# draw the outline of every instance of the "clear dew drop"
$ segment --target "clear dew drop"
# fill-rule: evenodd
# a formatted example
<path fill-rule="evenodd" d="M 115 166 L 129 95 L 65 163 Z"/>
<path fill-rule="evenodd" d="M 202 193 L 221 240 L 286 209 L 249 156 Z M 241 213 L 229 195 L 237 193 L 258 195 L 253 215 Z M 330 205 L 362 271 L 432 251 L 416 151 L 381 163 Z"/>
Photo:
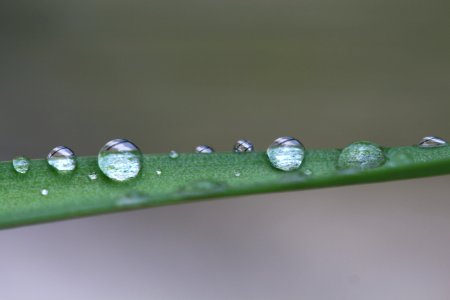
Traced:
<path fill-rule="evenodd" d="M 22 174 L 26 174 L 29 170 L 30 166 L 30 161 L 28 158 L 24 157 L 15 157 L 12 162 L 14 170 L 18 173 Z"/>
<path fill-rule="evenodd" d="M 172 159 L 175 159 L 179 157 L 179 155 L 175 150 L 171 150 L 169 153 L 169 157 Z"/>
<path fill-rule="evenodd" d="M 138 176 L 142 168 L 142 154 L 138 147 L 133 143 L 125 139 L 115 139 L 104 145 L 100 151 L 98 157 L 98 164 L 101 171 L 109 178 L 115 181 L 122 182 L 130 180 Z"/>
<path fill-rule="evenodd" d="M 308 169 L 305 169 L 303 172 L 305 175 L 310 176 L 313 174 L 312 170 Z"/>
<path fill-rule="evenodd" d="M 445 146 L 447 145 L 447 142 L 444 140 L 438 137 L 432 136 L 425 136 L 418 144 L 418 146 L 421 148 L 433 148 Z"/>
<path fill-rule="evenodd" d="M 390 148 L 386 153 L 386 155 L 388 159 L 386 165 L 393 167 L 410 164 L 414 162 L 414 156 L 411 154 L 404 151 L 406 150 L 395 148 Z"/>
<path fill-rule="evenodd" d="M 162 176 L 162 171 L 159 169 L 156 170 L 156 175 L 160 176 L 161 174 Z"/>
<path fill-rule="evenodd" d="M 186 185 L 182 187 L 178 190 L 178 194 L 183 197 L 200 196 L 218 193 L 221 193 L 227 189 L 228 185 L 224 182 L 208 180 L 200 180 L 202 181 L 193 182 Z"/>
<path fill-rule="evenodd" d="M 72 172 L 76 167 L 77 163 L 76 161 L 76 157 L 74 153 L 70 148 L 63 146 L 58 146 L 53 149 L 47 156 L 47 163 L 54 169 L 59 173 L 63 174 Z"/>
<path fill-rule="evenodd" d="M 195 152 L 201 154 L 210 154 L 214 152 L 214 149 L 212 147 L 205 145 L 200 145 L 195 148 Z"/>
<path fill-rule="evenodd" d="M 373 143 L 369 142 L 362 141 L 353 143 L 343 149 L 338 159 L 338 168 L 343 169 L 357 169 L 362 170 L 375 168 L 381 166 L 386 162 L 386 158 L 384 153 L 382 149 L 377 145 Z"/>
<path fill-rule="evenodd" d="M 285 171 L 291 171 L 299 168 L 304 160 L 305 154 L 305 149 L 301 142 L 294 138 L 290 137 L 280 137 L 275 140 L 269 147 L 266 152 L 269 159 L 273 167 Z"/>
<path fill-rule="evenodd" d="M 47 196 L 49 193 L 50 192 L 46 189 L 42 189 L 40 193 L 41 193 L 42 196 Z"/>
<path fill-rule="evenodd" d="M 239 171 L 235 171 L 234 173 L 235 177 L 240 177 L 241 176 L 241 172 Z"/>
<path fill-rule="evenodd" d="M 248 140 L 238 140 L 234 146 L 233 149 L 234 152 L 239 153 L 251 152 L 254 150 L 254 146 L 252 142 Z"/>
<path fill-rule="evenodd" d="M 88 178 L 92 181 L 96 180 L 98 177 L 99 176 L 95 173 L 92 173 L 88 175 Z"/>

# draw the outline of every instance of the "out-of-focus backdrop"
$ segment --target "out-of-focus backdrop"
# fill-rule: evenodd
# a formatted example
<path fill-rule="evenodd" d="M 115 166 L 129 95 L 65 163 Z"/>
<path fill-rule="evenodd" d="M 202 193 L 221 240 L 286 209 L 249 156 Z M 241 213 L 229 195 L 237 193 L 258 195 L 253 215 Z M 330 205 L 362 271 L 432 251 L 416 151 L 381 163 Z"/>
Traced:
<path fill-rule="evenodd" d="M 450 138 L 449 114 L 450 108 L 450 3 L 446 1 L 393 0 L 293 1 L 220 0 L 159 1 L 118 0 L 36 1 L 8 0 L 0 2 L 0 159 L 7 160 L 18 154 L 42 159 L 52 147 L 65 143 L 81 155 L 94 155 L 109 138 L 126 137 L 136 142 L 144 152 L 191 151 L 195 145 L 206 142 L 220 151 L 229 151 L 237 138 L 250 138 L 261 151 L 277 136 L 292 135 L 301 139 L 308 148 L 341 147 L 355 140 L 369 140 L 385 145 L 409 145 L 430 134 Z M 0 300 L 159 299 L 447 299 L 450 294 L 450 195 L 449 176 L 436 178 L 239 198 L 136 211 L 0 231 Z"/>

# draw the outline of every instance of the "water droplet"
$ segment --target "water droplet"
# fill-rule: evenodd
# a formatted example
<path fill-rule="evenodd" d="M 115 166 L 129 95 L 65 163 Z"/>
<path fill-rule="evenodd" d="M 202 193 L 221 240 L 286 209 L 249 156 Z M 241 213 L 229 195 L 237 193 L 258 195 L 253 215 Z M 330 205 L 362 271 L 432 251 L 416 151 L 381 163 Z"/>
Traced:
<path fill-rule="evenodd" d="M 200 181 L 194 182 L 187 185 L 179 189 L 178 193 L 183 196 L 200 196 L 212 194 L 216 193 L 220 193 L 226 190 L 227 186 L 227 184 L 222 182 L 216 181 L 206 180 L 202 180 Z"/>
<path fill-rule="evenodd" d="M 92 173 L 88 175 L 88 178 L 91 180 L 96 180 L 98 177 L 96 173 Z"/>
<path fill-rule="evenodd" d="M 196 153 L 205 154 L 209 154 L 214 152 L 214 149 L 209 146 L 205 145 L 200 145 L 196 147 L 195 150 Z"/>
<path fill-rule="evenodd" d="M 305 175 L 310 176 L 314 173 L 309 169 L 305 169 L 303 172 Z"/>
<path fill-rule="evenodd" d="M 58 172 L 61 173 L 69 173 L 76 169 L 76 157 L 74 153 L 70 148 L 63 146 L 59 146 L 55 148 L 48 154 L 47 159 L 48 164 Z"/>
<path fill-rule="evenodd" d="M 380 166 L 384 164 L 386 160 L 383 150 L 377 145 L 373 143 L 369 142 L 362 141 L 353 143 L 343 149 L 338 159 L 338 167 L 342 169 L 359 169 L 361 170 L 375 168 Z"/>
<path fill-rule="evenodd" d="M 301 142 L 294 138 L 290 137 L 280 137 L 275 140 L 269 147 L 267 150 L 267 155 L 272 165 L 276 168 L 285 171 L 291 171 L 299 168 L 301 165 L 305 156 L 305 149 Z"/>
<path fill-rule="evenodd" d="M 234 174 L 236 177 L 240 177 L 241 176 L 241 172 L 239 171 L 235 171 Z"/>
<path fill-rule="evenodd" d="M 388 160 L 386 164 L 392 167 L 409 164 L 414 162 L 414 157 L 403 149 L 399 148 L 390 148 L 386 153 L 387 158 L 388 156 Z"/>
<path fill-rule="evenodd" d="M 444 140 L 438 137 L 432 136 L 426 136 L 428 137 L 424 137 L 419 143 L 418 146 L 421 148 L 434 148 L 443 146 L 447 145 L 447 142 Z"/>
<path fill-rule="evenodd" d="M 156 173 L 159 177 L 162 173 L 163 172 L 159 169 L 158 170 L 157 168 Z"/>
<path fill-rule="evenodd" d="M 30 161 L 28 158 L 24 157 L 15 157 L 12 162 L 14 170 L 19 173 L 22 174 L 24 174 L 28 172 L 30 167 Z"/>
<path fill-rule="evenodd" d="M 169 157 L 173 159 L 174 159 L 178 158 L 179 154 L 174 150 L 171 150 L 169 153 Z"/>
<path fill-rule="evenodd" d="M 123 182 L 137 177 L 141 170 L 142 166 L 142 154 L 138 147 L 130 141 L 123 139 L 116 139 L 109 142 L 103 146 L 98 155 L 98 164 L 102 172 L 109 178 L 115 181 Z"/>
<path fill-rule="evenodd" d="M 43 196 L 47 196 L 49 193 L 50 192 L 46 189 L 42 189 L 41 191 L 41 195 Z"/>
<path fill-rule="evenodd" d="M 119 207 L 134 207 L 139 206 L 143 204 L 148 201 L 150 197 L 146 194 L 141 192 L 130 192 L 125 195 L 117 199 L 116 204 Z"/>
<path fill-rule="evenodd" d="M 233 151 L 239 153 L 248 152 L 252 152 L 254 149 L 253 143 L 251 141 L 247 140 L 238 140 L 234 146 Z"/>

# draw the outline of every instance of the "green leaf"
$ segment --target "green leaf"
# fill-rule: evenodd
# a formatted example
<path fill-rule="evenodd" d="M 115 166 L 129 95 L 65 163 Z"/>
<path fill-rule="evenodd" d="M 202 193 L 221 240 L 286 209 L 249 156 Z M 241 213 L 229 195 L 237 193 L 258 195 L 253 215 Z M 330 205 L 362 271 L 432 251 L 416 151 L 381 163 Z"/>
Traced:
<path fill-rule="evenodd" d="M 384 148 L 388 161 L 382 166 L 374 169 L 362 171 L 354 170 L 337 170 L 337 163 L 340 150 L 336 149 L 314 150 L 307 151 L 304 163 L 299 170 L 292 172 L 285 172 L 272 168 L 264 152 L 245 153 L 181 154 L 175 159 L 170 158 L 168 154 L 145 155 L 142 171 L 138 178 L 126 183 L 112 182 L 99 171 L 96 157 L 83 157 L 78 159 L 78 167 L 71 175 L 60 175 L 50 169 L 45 160 L 33 160 L 28 174 L 20 174 L 14 171 L 11 162 L 1 162 L 0 167 L 0 228 L 4 228 L 129 209 L 184 203 L 201 199 L 281 191 L 296 190 L 430 176 L 450 173 L 450 147 L 446 146 L 432 149 L 422 149 L 411 145 L 411 147 Z M 98 178 L 92 181 L 87 175 L 97 172 Z M 50 193 L 46 196 L 41 195 L 41 189 L 47 189 Z M 161 170 L 161 175 L 156 174 L 156 170 Z"/>

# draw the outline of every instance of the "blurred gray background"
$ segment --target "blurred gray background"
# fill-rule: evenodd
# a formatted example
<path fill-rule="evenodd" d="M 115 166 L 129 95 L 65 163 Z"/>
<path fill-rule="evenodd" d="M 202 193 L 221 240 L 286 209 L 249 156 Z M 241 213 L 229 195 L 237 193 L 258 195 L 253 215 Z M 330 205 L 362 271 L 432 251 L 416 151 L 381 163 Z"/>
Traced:
<path fill-rule="evenodd" d="M 133 140 L 146 152 L 191 151 L 196 144 L 205 143 L 227 152 L 238 137 L 251 139 L 261 151 L 277 136 L 294 135 L 310 148 L 341 147 L 355 140 L 369 140 L 385 145 L 406 145 L 416 143 L 422 136 L 431 134 L 450 138 L 448 118 L 450 107 L 450 3 L 446 1 L 391 0 L 295 1 L 218 0 L 126 1 L 76 0 L 5 1 L 0 2 L 0 159 L 7 160 L 18 154 L 42 159 L 53 146 L 66 143 L 80 155 L 94 155 L 108 139 L 123 137 Z M 450 294 L 450 198 L 449 176 L 435 178 L 238 198 L 137 211 L 0 231 L 0 300 L 42 299 L 164 299 L 448 299 Z"/>

